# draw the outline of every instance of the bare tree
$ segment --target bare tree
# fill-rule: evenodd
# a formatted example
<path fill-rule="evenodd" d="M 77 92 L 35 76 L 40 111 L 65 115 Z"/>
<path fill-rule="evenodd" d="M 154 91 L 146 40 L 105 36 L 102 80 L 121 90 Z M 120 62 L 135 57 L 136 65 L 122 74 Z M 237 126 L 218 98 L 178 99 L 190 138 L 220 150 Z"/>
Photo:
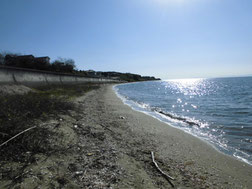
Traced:
<path fill-rule="evenodd" d="M 53 71 L 66 72 L 73 72 L 74 70 L 75 67 L 76 69 L 75 63 L 73 59 L 70 59 L 62 58 L 61 57 L 57 59 L 52 63 L 52 67 Z"/>
<path fill-rule="evenodd" d="M 73 67 L 73 69 L 76 68 L 75 61 L 72 59 L 65 59 L 65 64 Z"/>
<path fill-rule="evenodd" d="M 0 52 L 0 65 L 3 65 L 4 63 L 4 54 L 3 56 Z"/>

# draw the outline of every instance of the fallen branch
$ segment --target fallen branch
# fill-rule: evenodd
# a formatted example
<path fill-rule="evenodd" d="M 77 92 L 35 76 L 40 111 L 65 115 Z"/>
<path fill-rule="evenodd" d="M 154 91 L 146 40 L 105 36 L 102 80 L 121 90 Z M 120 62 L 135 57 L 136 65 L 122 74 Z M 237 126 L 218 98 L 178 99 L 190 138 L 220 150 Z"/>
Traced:
<path fill-rule="evenodd" d="M 35 127 L 31 127 L 19 133 L 6 141 L 0 145 L 0 147 L 1 147 L 6 144 L 20 135 L 28 131 L 37 127 L 38 126 L 33 126 Z"/>
<path fill-rule="evenodd" d="M 159 167 L 156 161 L 155 162 L 154 152 L 151 151 L 152 161 L 155 166 L 157 169 L 162 175 L 163 176 L 164 176 L 171 185 L 173 188 L 174 186 L 174 184 L 170 181 L 171 180 L 169 179 L 174 180 L 174 178 L 163 172 Z"/>

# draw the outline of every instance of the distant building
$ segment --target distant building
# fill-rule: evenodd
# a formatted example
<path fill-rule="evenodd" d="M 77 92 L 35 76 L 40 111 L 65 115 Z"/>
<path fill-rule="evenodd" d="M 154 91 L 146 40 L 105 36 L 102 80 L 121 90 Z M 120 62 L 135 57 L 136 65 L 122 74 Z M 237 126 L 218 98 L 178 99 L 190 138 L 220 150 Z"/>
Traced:
<path fill-rule="evenodd" d="M 35 57 L 32 55 L 24 55 L 20 56 L 14 55 L 6 55 L 4 61 L 6 66 L 12 66 L 26 68 L 35 69 L 46 70 L 50 65 L 50 59 L 48 56 L 44 57 Z"/>
<path fill-rule="evenodd" d="M 93 70 L 87 70 L 86 72 L 88 76 L 96 76 L 96 72 Z"/>
<path fill-rule="evenodd" d="M 50 58 L 47 56 L 43 57 L 35 57 L 34 60 L 36 63 L 40 63 L 49 64 L 50 62 Z"/>
<path fill-rule="evenodd" d="M 24 55 L 20 56 L 14 55 L 6 55 L 5 58 L 5 65 L 8 66 L 24 67 L 26 68 L 32 66 L 34 60 L 34 56 L 32 55 Z"/>

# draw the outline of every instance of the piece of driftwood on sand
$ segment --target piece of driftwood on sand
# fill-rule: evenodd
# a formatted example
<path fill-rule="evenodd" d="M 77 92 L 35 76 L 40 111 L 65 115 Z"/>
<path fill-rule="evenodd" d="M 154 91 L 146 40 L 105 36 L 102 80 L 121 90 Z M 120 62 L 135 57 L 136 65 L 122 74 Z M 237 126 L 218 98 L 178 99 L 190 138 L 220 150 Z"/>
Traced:
<path fill-rule="evenodd" d="M 169 179 L 174 180 L 174 178 L 170 176 L 160 169 L 156 161 L 155 162 L 154 152 L 151 151 L 152 161 L 155 166 L 157 169 L 162 175 L 163 176 L 164 176 L 171 185 L 173 188 L 174 186 L 174 184 L 170 181 L 171 180 Z"/>
<path fill-rule="evenodd" d="M 35 126 L 31 127 L 17 134 L 3 143 L 0 145 L 0 147 L 4 146 L 6 144 L 20 135 L 28 131 L 37 127 L 38 126 Z"/>

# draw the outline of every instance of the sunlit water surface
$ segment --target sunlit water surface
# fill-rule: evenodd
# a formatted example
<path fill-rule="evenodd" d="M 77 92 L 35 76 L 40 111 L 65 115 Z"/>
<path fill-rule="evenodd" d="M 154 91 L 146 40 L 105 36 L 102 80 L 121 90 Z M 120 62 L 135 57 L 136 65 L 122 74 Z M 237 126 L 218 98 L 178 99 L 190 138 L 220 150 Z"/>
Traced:
<path fill-rule="evenodd" d="M 252 164 L 252 77 L 245 77 L 241 78 L 228 78 L 206 79 L 188 79 L 146 82 L 118 85 L 115 89 L 124 102 L 139 111 L 142 111 L 161 120 L 207 141 L 217 147 L 220 151 L 233 156 L 247 163 Z"/>

